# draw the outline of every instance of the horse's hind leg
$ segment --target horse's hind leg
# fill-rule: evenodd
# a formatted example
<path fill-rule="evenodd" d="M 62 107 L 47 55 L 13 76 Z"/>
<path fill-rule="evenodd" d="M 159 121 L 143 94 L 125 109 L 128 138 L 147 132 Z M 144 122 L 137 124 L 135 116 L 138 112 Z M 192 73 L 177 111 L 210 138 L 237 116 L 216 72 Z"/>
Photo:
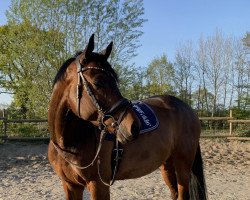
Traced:
<path fill-rule="evenodd" d="M 63 181 L 63 185 L 66 197 L 66 200 L 82 200 L 83 196 L 83 192 L 84 188 L 83 186 L 79 186 L 65 181 Z"/>
<path fill-rule="evenodd" d="M 169 188 L 171 193 L 171 196 L 173 200 L 176 200 L 178 196 L 177 181 L 175 171 L 173 164 L 173 161 L 171 156 L 165 163 L 161 165 L 160 169 L 161 169 L 162 176 L 166 184 Z"/>
<path fill-rule="evenodd" d="M 175 167 L 177 180 L 178 188 L 178 200 L 188 200 L 190 199 L 189 190 L 189 186 L 191 174 L 192 163 L 191 163 L 183 158 L 184 157 L 180 157 L 176 159 L 175 160 Z"/>

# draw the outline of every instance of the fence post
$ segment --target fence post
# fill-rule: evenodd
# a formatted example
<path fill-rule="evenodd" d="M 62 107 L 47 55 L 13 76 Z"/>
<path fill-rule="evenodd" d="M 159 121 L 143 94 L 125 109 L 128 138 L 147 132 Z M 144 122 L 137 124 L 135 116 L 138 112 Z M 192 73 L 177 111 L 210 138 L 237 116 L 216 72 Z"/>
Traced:
<path fill-rule="evenodd" d="M 232 122 L 229 122 L 229 134 L 232 135 L 232 128 L 233 130 Z M 231 108 L 230 110 L 230 118 L 232 118 L 233 117 Z"/>
<path fill-rule="evenodd" d="M 7 138 L 7 118 L 6 111 L 7 110 L 3 109 L 3 125 L 4 133 L 4 137 Z"/>

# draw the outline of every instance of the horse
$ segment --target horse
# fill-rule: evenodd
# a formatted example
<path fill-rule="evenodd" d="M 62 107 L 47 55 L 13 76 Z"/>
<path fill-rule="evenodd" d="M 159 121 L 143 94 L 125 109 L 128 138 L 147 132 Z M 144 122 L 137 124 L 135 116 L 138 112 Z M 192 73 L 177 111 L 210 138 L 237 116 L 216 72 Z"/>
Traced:
<path fill-rule="evenodd" d="M 66 61 L 61 67 L 55 77 L 48 113 L 48 123 L 51 136 L 48 151 L 48 159 L 54 170 L 61 180 L 67 200 L 78 200 L 82 199 L 84 189 L 88 189 L 93 200 L 110 200 L 110 186 L 114 181 L 119 180 L 138 178 L 148 174 L 159 168 L 161 172 L 163 179 L 170 190 L 172 199 L 207 199 L 206 187 L 199 141 L 200 133 L 200 122 L 193 110 L 186 104 L 174 96 L 168 95 L 160 95 L 141 100 L 152 109 L 159 120 L 159 127 L 146 134 L 140 134 L 141 123 L 131 106 L 131 102 L 122 96 L 118 88 L 118 77 L 108 61 L 113 45 L 112 41 L 101 53 L 94 52 L 94 35 L 92 35 L 85 49 Z M 108 134 L 114 137 L 106 140 Z M 114 151 L 116 160 L 115 165 L 113 159 Z M 118 152 L 122 148 L 122 157 Z"/>

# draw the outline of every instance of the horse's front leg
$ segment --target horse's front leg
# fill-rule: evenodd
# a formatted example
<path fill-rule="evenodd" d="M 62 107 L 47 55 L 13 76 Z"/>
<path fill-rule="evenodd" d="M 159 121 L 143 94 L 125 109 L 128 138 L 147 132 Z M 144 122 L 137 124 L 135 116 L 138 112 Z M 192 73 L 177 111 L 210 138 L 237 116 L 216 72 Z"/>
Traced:
<path fill-rule="evenodd" d="M 65 193 L 66 199 L 67 200 L 82 200 L 84 188 L 83 186 L 79 186 L 68 182 L 66 181 L 62 181 Z"/>
<path fill-rule="evenodd" d="M 110 200 L 110 187 L 104 185 L 102 182 L 98 181 L 90 181 L 87 185 L 87 187 L 91 195 L 91 199 L 94 200 Z"/>

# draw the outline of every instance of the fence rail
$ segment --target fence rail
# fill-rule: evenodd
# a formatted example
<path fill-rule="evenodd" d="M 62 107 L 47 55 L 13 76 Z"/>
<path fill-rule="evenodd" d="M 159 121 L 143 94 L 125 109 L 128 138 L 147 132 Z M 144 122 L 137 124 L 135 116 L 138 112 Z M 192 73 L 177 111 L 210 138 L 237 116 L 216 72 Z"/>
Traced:
<path fill-rule="evenodd" d="M 22 123 L 26 122 L 35 123 L 43 122 L 47 122 L 47 120 L 43 119 L 24 119 L 10 120 L 6 119 L 5 121 L 8 123 Z"/>
<path fill-rule="evenodd" d="M 9 119 L 5 117 L 0 117 L 0 121 L 2 125 L 2 129 L 0 131 L 0 139 L 13 138 L 13 139 L 18 138 L 44 138 L 49 137 L 48 127 L 47 123 L 47 119 Z"/>
<path fill-rule="evenodd" d="M 198 118 L 202 121 L 214 121 L 229 120 L 233 120 L 233 117 L 200 117 Z"/>
<path fill-rule="evenodd" d="M 19 140 L 22 138 L 29 140 L 28 137 L 32 141 L 35 137 L 37 140 L 45 138 L 45 140 L 49 138 L 49 134 L 47 122 L 47 119 L 9 119 L 6 117 L 0 117 L 0 126 L 2 123 L 2 127 L 0 130 L 0 139 L 8 139 Z M 208 122 L 214 123 L 218 123 L 221 121 L 226 124 L 227 132 L 226 130 L 224 134 L 218 134 L 216 129 L 212 134 L 208 134 L 203 132 L 202 137 L 232 137 L 237 136 L 233 131 L 233 124 L 250 124 L 250 119 L 234 119 L 231 110 L 230 112 L 230 116 L 228 117 L 201 117 L 199 118 L 202 123 L 205 124 Z M 246 130 L 244 131 L 247 131 L 249 136 L 250 131 L 250 127 L 246 126 Z M 20 132 L 22 133 L 24 134 L 20 134 Z"/>
<path fill-rule="evenodd" d="M 250 123 L 250 120 L 228 120 L 229 123 Z"/>

